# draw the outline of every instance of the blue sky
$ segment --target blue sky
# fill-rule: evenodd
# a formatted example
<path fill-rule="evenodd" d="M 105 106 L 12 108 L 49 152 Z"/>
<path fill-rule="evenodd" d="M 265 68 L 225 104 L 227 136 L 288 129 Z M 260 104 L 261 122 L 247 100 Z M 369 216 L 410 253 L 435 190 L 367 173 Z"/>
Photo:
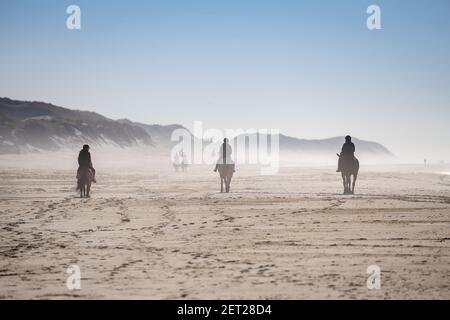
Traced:
<path fill-rule="evenodd" d="M 178 122 L 190 128 L 194 120 L 202 120 L 206 128 L 276 128 L 287 134 L 304 138 L 324 138 L 349 133 L 360 138 L 382 142 L 402 158 L 419 161 L 426 157 L 433 161 L 450 160 L 450 0 L 343 1 L 323 0 L 160 0 L 156 1 L 56 0 L 0 0 L 0 95 L 17 99 L 40 100 L 72 108 L 93 110 L 112 118 L 126 117 L 136 121 L 166 124 Z M 80 5 L 82 15 L 82 30 L 72 32 L 66 28 L 66 7 L 71 4 Z M 366 28 L 366 9 L 372 3 L 381 7 L 382 30 L 370 31 Z"/>

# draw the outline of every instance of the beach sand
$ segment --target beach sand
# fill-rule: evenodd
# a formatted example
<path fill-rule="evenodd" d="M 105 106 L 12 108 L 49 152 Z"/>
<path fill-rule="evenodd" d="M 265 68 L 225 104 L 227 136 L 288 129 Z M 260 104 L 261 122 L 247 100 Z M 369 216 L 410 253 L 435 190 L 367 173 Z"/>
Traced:
<path fill-rule="evenodd" d="M 278 175 L 260 176 L 256 170 L 237 170 L 229 194 L 219 193 L 219 179 L 209 166 L 190 168 L 188 173 L 175 173 L 168 169 L 137 172 L 98 168 L 98 183 L 93 186 L 91 199 L 81 199 L 75 191 L 74 170 L 0 168 L 0 298 L 51 299 L 81 298 L 86 299 L 127 298 L 160 299 L 390 299 L 450 299 L 450 176 L 401 170 L 361 170 L 355 196 L 343 196 L 340 176 L 331 167 L 317 168 L 298 167 L 282 168 Z M 81 289 L 72 291 L 66 287 L 67 269 L 71 265 L 79 265 L 81 272 Z M 367 267 L 376 264 L 381 268 L 381 289 L 372 291 L 367 288 Z"/>

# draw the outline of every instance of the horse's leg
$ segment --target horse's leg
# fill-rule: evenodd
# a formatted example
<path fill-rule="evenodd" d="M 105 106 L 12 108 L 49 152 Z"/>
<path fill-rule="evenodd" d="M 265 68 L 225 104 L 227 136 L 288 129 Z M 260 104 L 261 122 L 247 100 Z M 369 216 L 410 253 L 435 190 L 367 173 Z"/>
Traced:
<path fill-rule="evenodd" d="M 346 179 L 347 181 L 347 193 L 350 194 L 351 192 L 351 180 L 352 182 L 351 178 L 351 175 L 348 175 Z"/>
<path fill-rule="evenodd" d="M 350 193 L 350 176 L 346 174 L 344 176 L 344 194 L 346 194 L 346 195 Z"/>
<path fill-rule="evenodd" d="M 227 176 L 228 174 L 226 170 L 225 169 L 224 178 L 225 192 L 228 192 L 228 176 Z"/>
<path fill-rule="evenodd" d="M 228 192 L 230 191 L 230 187 L 233 174 L 233 172 L 231 171 L 228 176 Z"/>
<path fill-rule="evenodd" d="M 352 190 L 352 194 L 354 194 L 355 186 L 357 178 L 357 174 L 354 174 L 353 177 Z"/>
<path fill-rule="evenodd" d="M 344 173 L 341 173 L 343 182 L 344 190 L 344 194 L 346 194 L 346 178 Z"/>
<path fill-rule="evenodd" d="M 87 195 L 85 196 L 89 198 L 90 196 L 90 188 L 91 184 L 89 183 L 88 182 L 86 189 Z"/>

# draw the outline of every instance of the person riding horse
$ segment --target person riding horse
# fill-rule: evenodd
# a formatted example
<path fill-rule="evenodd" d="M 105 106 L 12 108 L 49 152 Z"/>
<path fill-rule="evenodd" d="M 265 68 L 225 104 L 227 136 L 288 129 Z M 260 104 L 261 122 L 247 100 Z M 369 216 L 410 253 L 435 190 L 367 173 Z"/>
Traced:
<path fill-rule="evenodd" d="M 218 159 L 215 167 L 214 172 L 219 172 L 220 178 L 220 188 L 221 192 L 224 192 L 224 185 L 225 187 L 225 192 L 230 192 L 230 188 L 231 180 L 235 171 L 235 166 L 234 162 L 231 158 L 232 150 L 231 146 L 229 143 L 227 138 L 225 138 L 221 147 L 219 151 L 219 159 Z"/>
<path fill-rule="evenodd" d="M 219 169 L 219 165 L 222 164 L 228 164 L 233 165 L 233 172 L 235 172 L 235 169 L 233 160 L 231 159 L 232 149 L 231 145 L 229 143 L 229 139 L 225 138 L 221 147 L 219 151 L 219 158 L 213 171 L 215 172 Z"/>
<path fill-rule="evenodd" d="M 344 161 L 352 160 L 354 159 L 355 147 L 354 143 L 351 140 L 351 136 L 347 135 L 345 138 L 345 142 L 342 147 L 341 153 L 339 157 L 338 164 L 338 168 L 335 172 L 341 172 L 342 168 L 342 165 Z"/>
<path fill-rule="evenodd" d="M 79 167 L 77 171 L 77 178 L 78 180 L 83 169 L 90 169 L 92 173 L 94 183 L 96 182 L 95 177 L 95 170 L 93 167 L 91 157 L 89 150 L 90 149 L 89 145 L 84 145 L 82 150 L 79 152 L 78 161 Z"/>

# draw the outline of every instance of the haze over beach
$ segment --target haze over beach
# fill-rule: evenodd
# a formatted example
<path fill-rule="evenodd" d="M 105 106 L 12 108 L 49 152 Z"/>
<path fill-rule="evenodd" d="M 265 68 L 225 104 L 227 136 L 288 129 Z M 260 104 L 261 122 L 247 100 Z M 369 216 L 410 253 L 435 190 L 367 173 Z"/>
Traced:
<path fill-rule="evenodd" d="M 77 0 L 75 5 L 81 11 L 79 28 L 69 28 L 72 1 L 0 1 L 0 119 L 0 299 L 450 299 L 450 90 L 449 1 L 376 1 L 381 11 L 381 28 L 370 30 L 366 22 L 371 1 L 236 1 L 177 0 L 133 1 Z M 86 195 L 83 190 L 94 178 L 84 145 L 88 144 L 96 181 Z M 355 157 L 343 147 L 348 134 L 356 147 Z M 79 272 L 78 281 L 69 280 Z"/>
<path fill-rule="evenodd" d="M 257 153 L 262 147 L 263 139 L 268 139 L 274 134 L 268 131 L 263 134 L 255 131 L 239 129 L 219 133 L 220 138 L 212 135 L 211 129 L 203 128 L 202 123 L 197 121 L 194 130 L 190 131 L 181 125 L 177 124 L 168 125 L 148 124 L 133 122 L 127 119 L 113 120 L 94 112 L 73 110 L 43 102 L 14 100 L 7 98 L 0 98 L 0 154 L 17 154 L 42 153 L 77 150 L 79 146 L 87 143 L 99 150 L 108 149 L 116 153 L 128 153 L 123 148 L 141 149 L 149 154 L 166 156 L 167 162 L 171 163 L 170 153 L 184 138 L 190 141 L 189 149 L 195 149 L 195 143 L 200 143 L 202 148 L 207 148 L 211 145 L 215 145 L 214 138 L 220 142 L 226 135 L 231 140 L 234 148 L 234 156 L 241 156 L 242 162 L 246 163 L 245 155 L 238 152 Z M 334 137 L 326 139 L 302 139 L 286 136 L 278 132 L 272 138 L 277 140 L 277 157 L 284 161 L 289 161 L 295 163 L 322 165 L 328 161 L 334 163 L 336 159 L 334 153 L 340 151 L 344 137 Z M 358 154 L 365 162 L 376 163 L 393 163 L 399 160 L 385 147 L 379 143 L 361 140 L 353 138 L 358 145 Z M 190 155 L 187 160 L 191 164 L 204 164 L 204 157 L 200 158 L 200 163 L 195 162 L 196 155 Z M 249 146 L 251 140 L 260 141 L 253 149 Z M 272 141 L 268 141 L 264 144 L 273 145 Z M 217 144 L 216 149 L 221 146 Z"/>
<path fill-rule="evenodd" d="M 430 2 L 421 0 L 377 1 L 382 10 L 382 30 L 369 31 L 366 26 L 368 1 L 284 1 L 282 6 L 276 1 L 245 2 L 237 1 L 134 1 L 132 6 L 124 1 L 91 1 L 81 0 L 76 2 L 83 11 L 81 30 L 67 30 L 66 25 L 67 1 L 3 1 L 0 5 L 1 24 L 0 39 L 7 44 L 1 51 L 0 96 L 21 100 L 49 102 L 69 108 L 95 111 L 113 119 L 128 118 L 133 121 L 163 124 L 181 123 L 190 129 L 195 120 L 202 120 L 206 128 L 275 128 L 290 136 L 308 139 L 321 139 L 349 134 L 385 144 L 404 162 L 421 163 L 425 157 L 431 161 L 450 161 L 448 118 L 450 72 L 447 58 L 450 54 L 448 13 L 450 4 L 442 0 Z"/>

